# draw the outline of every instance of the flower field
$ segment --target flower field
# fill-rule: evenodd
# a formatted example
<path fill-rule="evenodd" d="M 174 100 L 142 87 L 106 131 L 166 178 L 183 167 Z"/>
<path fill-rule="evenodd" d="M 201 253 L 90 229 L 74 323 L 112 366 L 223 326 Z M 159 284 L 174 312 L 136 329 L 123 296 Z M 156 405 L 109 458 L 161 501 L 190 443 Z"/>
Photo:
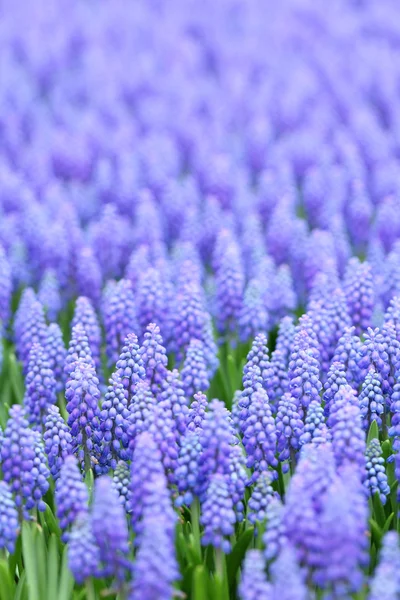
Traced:
<path fill-rule="evenodd" d="M 73 0 L 4 0 L 0 7 L 0 600 L 400 600 L 400 8 L 396 0 Z"/>

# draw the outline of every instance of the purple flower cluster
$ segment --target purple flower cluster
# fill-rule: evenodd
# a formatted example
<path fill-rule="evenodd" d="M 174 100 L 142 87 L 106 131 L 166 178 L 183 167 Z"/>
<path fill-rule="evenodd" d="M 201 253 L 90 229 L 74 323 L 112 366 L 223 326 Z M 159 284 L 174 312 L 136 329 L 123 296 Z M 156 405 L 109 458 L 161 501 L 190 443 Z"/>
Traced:
<path fill-rule="evenodd" d="M 306 600 L 317 587 L 316 597 L 347 598 L 370 587 L 370 598 L 400 593 L 398 540 L 391 530 L 398 526 L 400 461 L 400 181 L 399 19 L 397 2 L 298 0 L 279 2 L 220 0 L 144 0 L 93 3 L 58 0 L 32 4 L 15 0 L 1 14 L 0 175 L 0 548 L 13 554 L 22 520 L 36 521 L 36 510 L 56 513 L 73 576 L 80 586 L 94 577 L 108 581 L 94 593 L 145 600 L 227 595 L 245 600 Z M 10 574 L 10 585 L 22 585 L 22 559 Z M 204 586 L 202 593 L 193 590 L 191 581 Z M 236 563 L 248 544 L 242 567 Z M 224 555 L 236 550 L 226 566 Z"/>

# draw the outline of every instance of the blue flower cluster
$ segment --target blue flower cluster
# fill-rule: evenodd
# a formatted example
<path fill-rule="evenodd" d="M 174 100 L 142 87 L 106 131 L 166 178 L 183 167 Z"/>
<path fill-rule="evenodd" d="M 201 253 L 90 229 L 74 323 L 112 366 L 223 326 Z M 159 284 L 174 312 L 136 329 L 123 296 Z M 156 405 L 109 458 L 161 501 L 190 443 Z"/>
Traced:
<path fill-rule="evenodd" d="M 0 165 L 0 550 L 6 597 L 23 597 L 32 587 L 28 545 L 43 536 L 39 560 L 65 545 L 69 568 L 77 585 L 70 597 L 111 596 L 133 600 L 170 600 L 174 597 L 290 600 L 399 597 L 400 413 L 400 11 L 396 1 L 292 0 L 281 2 L 222 0 L 142 0 L 93 3 L 62 0 L 33 3 L 13 0 L 1 14 Z M 40 595 L 51 597 L 40 583 Z"/>

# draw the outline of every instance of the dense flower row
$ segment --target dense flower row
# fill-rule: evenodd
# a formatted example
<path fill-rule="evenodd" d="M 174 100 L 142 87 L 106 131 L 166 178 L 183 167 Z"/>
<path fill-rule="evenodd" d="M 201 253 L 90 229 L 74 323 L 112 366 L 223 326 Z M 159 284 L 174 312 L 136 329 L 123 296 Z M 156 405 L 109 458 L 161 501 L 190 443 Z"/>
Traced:
<path fill-rule="evenodd" d="M 22 581 L 19 537 L 21 529 L 54 513 L 76 587 L 133 600 L 170 600 L 175 596 L 251 600 L 308 600 L 312 598 L 398 598 L 400 594 L 399 498 L 400 464 L 400 79 L 399 63 L 400 24 L 396 2 L 296 0 L 279 3 L 250 0 L 73 2 L 58 0 L 32 5 L 16 0 L 0 19 L 2 86 L 0 100 L 0 548 L 9 562 L 10 584 Z"/>

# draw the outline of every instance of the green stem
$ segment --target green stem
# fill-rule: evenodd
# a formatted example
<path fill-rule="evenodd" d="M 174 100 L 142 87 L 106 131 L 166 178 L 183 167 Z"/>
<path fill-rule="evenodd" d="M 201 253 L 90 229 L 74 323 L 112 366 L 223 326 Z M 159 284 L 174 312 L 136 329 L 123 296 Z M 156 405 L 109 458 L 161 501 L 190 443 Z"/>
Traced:
<path fill-rule="evenodd" d="M 296 464 L 296 455 L 295 451 L 291 446 L 290 449 L 290 471 L 293 476 Z"/>
<path fill-rule="evenodd" d="M 279 462 L 278 467 L 278 478 L 279 492 L 282 499 L 284 498 L 285 492 L 285 485 L 282 470 L 282 464 L 283 463 Z"/>
<path fill-rule="evenodd" d="M 200 565 L 202 558 L 202 554 L 200 536 L 200 509 L 199 502 L 198 498 L 195 498 L 192 503 L 191 508 L 191 521 L 195 547 L 198 557 Z"/>
<path fill-rule="evenodd" d="M 222 582 L 224 575 L 224 556 L 222 550 L 218 547 L 215 552 L 216 560 L 216 571 Z"/>
<path fill-rule="evenodd" d="M 225 555 L 221 549 L 217 548 L 215 551 L 215 560 L 216 576 L 218 583 L 218 598 L 221 600 L 229 600 L 229 589 L 227 575 Z"/>
<path fill-rule="evenodd" d="M 96 595 L 93 583 L 93 581 L 91 578 L 87 578 L 85 582 L 86 596 L 87 600 L 96 600 Z"/>

